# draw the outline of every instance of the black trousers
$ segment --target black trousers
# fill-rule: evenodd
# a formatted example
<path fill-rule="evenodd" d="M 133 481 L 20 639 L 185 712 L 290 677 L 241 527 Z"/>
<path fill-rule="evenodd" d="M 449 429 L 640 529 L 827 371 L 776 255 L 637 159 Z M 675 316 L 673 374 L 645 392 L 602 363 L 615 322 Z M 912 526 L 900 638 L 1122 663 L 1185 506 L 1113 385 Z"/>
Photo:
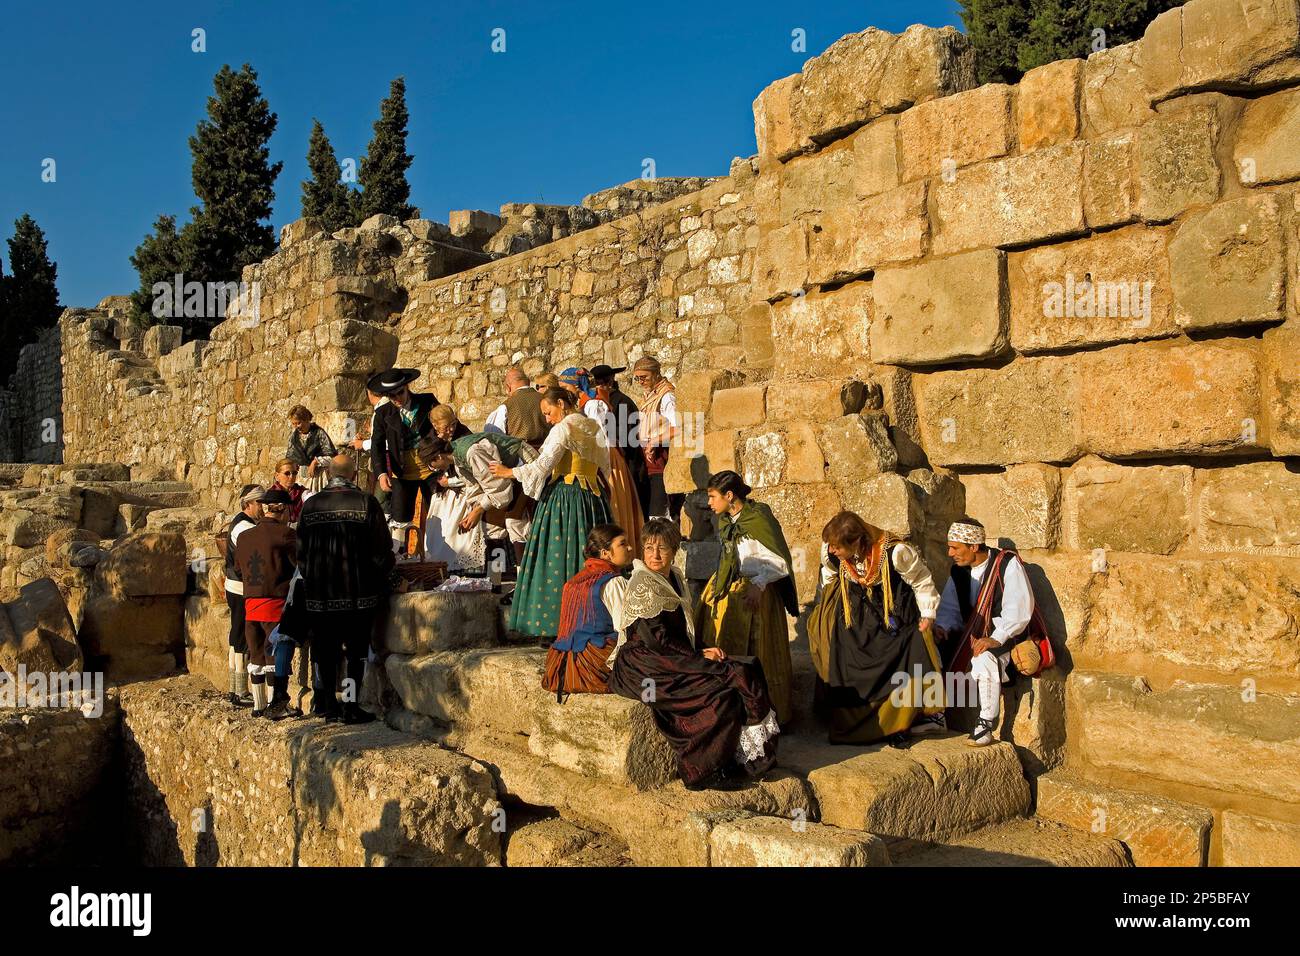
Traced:
<path fill-rule="evenodd" d="M 391 478 L 392 489 L 390 501 L 390 519 L 396 522 L 409 522 L 414 518 L 417 493 L 422 492 L 427 503 L 430 499 L 436 478 L 431 475 L 423 480 L 410 480 L 399 478 Z"/>
<path fill-rule="evenodd" d="M 651 517 L 670 516 L 674 522 L 678 522 L 684 501 L 685 495 L 681 494 L 668 494 L 665 490 L 663 473 L 649 475 L 649 505 L 645 513 L 647 520 Z"/>
<path fill-rule="evenodd" d="M 238 654 L 247 654 L 247 644 L 245 632 L 245 597 L 241 594 L 235 594 L 227 590 L 225 593 L 228 607 L 231 613 L 231 620 L 228 641 L 230 646 Z"/>
<path fill-rule="evenodd" d="M 307 612 L 308 631 L 311 638 L 313 660 L 316 664 L 314 692 L 314 710 L 318 713 L 328 713 L 338 708 L 335 697 L 340 665 L 346 659 L 346 678 L 354 682 L 345 689 L 345 702 L 359 702 L 365 664 L 371 644 L 371 636 L 376 614 L 376 609 L 363 610 Z"/>

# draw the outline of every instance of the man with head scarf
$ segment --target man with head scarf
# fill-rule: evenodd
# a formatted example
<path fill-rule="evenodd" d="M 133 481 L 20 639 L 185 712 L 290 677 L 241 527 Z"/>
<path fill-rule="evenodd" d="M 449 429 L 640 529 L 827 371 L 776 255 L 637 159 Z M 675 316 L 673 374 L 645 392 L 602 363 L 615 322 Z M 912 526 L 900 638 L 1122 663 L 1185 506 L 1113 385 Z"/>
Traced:
<path fill-rule="evenodd" d="M 939 604 L 935 628 L 944 647 L 946 670 L 956 673 L 968 670 L 978 693 L 979 718 L 966 743 L 980 748 L 996 742 L 996 725 L 999 719 L 1002 684 L 1007 680 L 1010 651 L 1029 626 L 1036 612 L 1031 586 L 1022 561 L 1014 551 L 987 547 L 984 527 L 973 518 L 963 517 L 948 528 L 948 552 L 954 563 Z"/>

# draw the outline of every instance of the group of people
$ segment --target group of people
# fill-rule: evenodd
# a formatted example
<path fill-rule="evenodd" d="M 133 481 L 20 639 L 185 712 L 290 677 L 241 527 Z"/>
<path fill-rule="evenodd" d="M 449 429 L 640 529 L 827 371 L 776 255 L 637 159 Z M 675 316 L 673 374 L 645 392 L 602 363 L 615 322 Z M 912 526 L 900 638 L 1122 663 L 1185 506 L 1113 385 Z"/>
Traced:
<path fill-rule="evenodd" d="M 711 543 L 717 563 L 696 588 L 679 569 L 681 498 L 668 495 L 662 477 L 679 425 L 672 387 L 649 355 L 631 370 L 644 398 L 637 403 L 618 388 L 616 367 L 570 368 L 534 383 L 517 367 L 507 371 L 505 401 L 473 432 L 431 394 L 411 391 L 419 370 L 396 368 L 374 375 L 367 384 L 374 412 L 369 435 L 352 443 L 369 454 L 375 494 L 359 488 L 351 450 L 340 453 L 300 405 L 293 410 L 290 444 L 272 487 L 246 486 L 227 536 L 227 590 L 232 612 L 231 700 L 241 702 L 245 670 L 255 712 L 278 718 L 292 711 L 287 692 L 295 647 L 310 644 L 314 674 L 299 655 L 301 680 L 316 687 L 316 710 L 330 719 L 369 720 L 356 703 L 378 609 L 389 591 L 394 563 L 418 528 L 425 557 L 467 574 L 484 573 L 490 547 L 507 557 L 516 583 L 510 601 L 510 629 L 549 648 L 542 683 L 562 703 L 572 693 L 614 693 L 645 702 L 677 755 L 680 776 L 691 789 L 737 787 L 773 766 L 780 730 L 794 714 L 789 620 L 800 612 L 792 555 L 777 518 L 733 470 L 709 474 L 688 545 Z M 960 672 L 977 688 L 978 719 L 966 742 L 982 747 L 996 740 L 1002 685 L 1016 675 L 1009 652 L 1039 620 L 1023 565 L 1013 552 L 987 548 L 982 525 L 965 517 L 948 530 L 952 571 L 941 595 L 916 547 L 843 511 L 823 528 L 819 589 L 807 621 L 816 681 L 814 708 L 827 719 L 831 742 L 861 744 L 947 731 L 943 675 Z M 342 657 L 353 695 L 339 706 L 334 689 Z M 303 467 L 316 488 L 296 485 Z"/>

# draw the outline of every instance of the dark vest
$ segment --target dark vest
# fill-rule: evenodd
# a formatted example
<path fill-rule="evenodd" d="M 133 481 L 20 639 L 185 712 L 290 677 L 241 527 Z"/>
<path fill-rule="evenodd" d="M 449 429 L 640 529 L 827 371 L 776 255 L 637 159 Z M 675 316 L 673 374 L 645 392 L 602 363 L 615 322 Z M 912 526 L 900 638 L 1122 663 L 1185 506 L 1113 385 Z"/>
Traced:
<path fill-rule="evenodd" d="M 536 444 L 543 441 L 549 429 L 540 409 L 541 394 L 529 385 L 515 390 L 506 400 L 506 431 L 508 435 L 522 439 L 532 444 Z"/>
<path fill-rule="evenodd" d="M 971 568 L 955 565 L 950 569 L 963 622 L 968 625 L 975 606 L 970 598 Z M 1000 583 L 992 596 L 991 617 L 999 616 L 1001 608 L 1002 588 Z M 983 581 L 987 582 L 989 573 L 992 569 L 992 563 L 999 553 L 999 549 L 990 547 L 987 568 Z"/>

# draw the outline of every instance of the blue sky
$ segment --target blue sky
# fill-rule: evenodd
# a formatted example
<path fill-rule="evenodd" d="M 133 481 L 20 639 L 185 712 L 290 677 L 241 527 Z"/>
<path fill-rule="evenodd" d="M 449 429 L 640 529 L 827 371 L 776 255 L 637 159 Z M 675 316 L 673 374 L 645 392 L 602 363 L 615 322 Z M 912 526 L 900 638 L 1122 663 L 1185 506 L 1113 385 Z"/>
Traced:
<path fill-rule="evenodd" d="M 364 154 L 380 101 L 394 75 L 406 76 L 410 124 L 412 202 L 429 218 L 445 221 L 450 208 L 495 209 L 507 201 L 578 202 L 585 194 L 639 177 L 645 157 L 654 158 L 658 176 L 725 175 L 731 157 L 754 153 L 751 101 L 767 83 L 793 72 L 843 34 L 874 26 L 897 32 L 912 23 L 961 26 L 956 0 L 914 2 L 706 3 L 665 0 L 642 4 L 539 2 L 307 2 L 6 4 L 0 53 L 0 240 L 10 236 L 14 219 L 29 211 L 47 233 L 64 305 L 87 306 L 136 286 L 128 257 L 160 212 L 186 219 L 193 202 L 187 140 L 203 113 L 220 65 L 251 62 L 280 125 L 271 143 L 272 159 L 283 161 L 273 219 L 276 228 L 298 217 L 307 142 L 313 116 L 320 118 L 340 158 Z M 206 53 L 191 51 L 193 29 L 206 30 Z M 492 53 L 492 30 L 505 29 L 506 52 Z M 793 52 L 791 33 L 806 30 L 807 53 Z M 56 182 L 41 182 L 44 159 L 56 160 Z"/>

